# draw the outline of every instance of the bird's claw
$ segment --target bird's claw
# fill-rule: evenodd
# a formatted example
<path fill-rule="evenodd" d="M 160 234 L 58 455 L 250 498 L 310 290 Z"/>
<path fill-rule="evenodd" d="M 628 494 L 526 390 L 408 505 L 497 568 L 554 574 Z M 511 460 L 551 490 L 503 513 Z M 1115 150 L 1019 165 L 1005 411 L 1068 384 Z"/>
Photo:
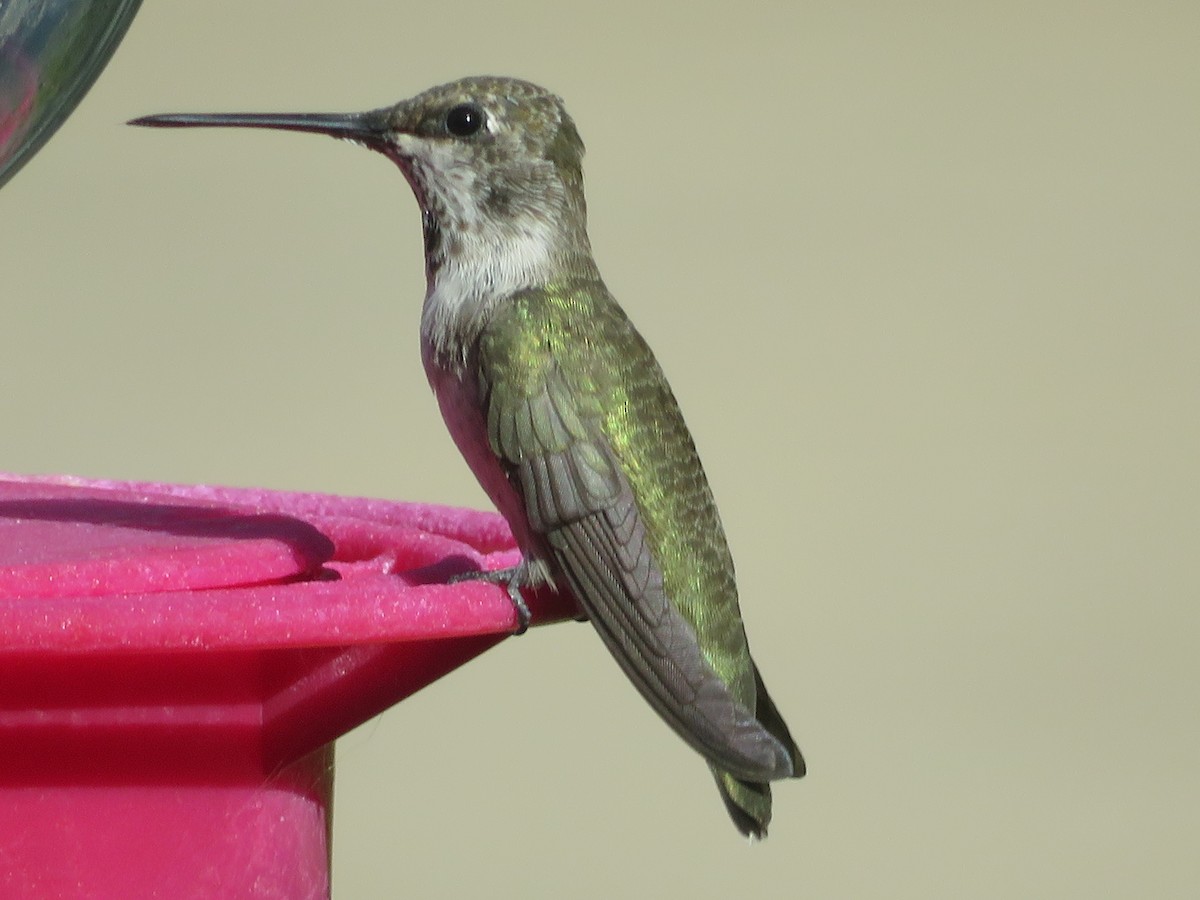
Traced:
<path fill-rule="evenodd" d="M 527 631 L 532 617 L 528 606 L 516 582 L 516 569 L 504 569 L 502 570 L 465 572 L 451 577 L 448 583 L 458 583 L 466 581 L 481 581 L 504 586 L 516 613 L 518 624 L 516 629 L 511 633 L 515 636 L 523 634 Z"/>
<path fill-rule="evenodd" d="M 531 620 L 531 613 L 525 600 L 514 580 L 509 580 L 506 585 L 508 595 L 512 603 L 518 619 L 518 627 L 512 634 L 516 636 L 526 633 Z"/>

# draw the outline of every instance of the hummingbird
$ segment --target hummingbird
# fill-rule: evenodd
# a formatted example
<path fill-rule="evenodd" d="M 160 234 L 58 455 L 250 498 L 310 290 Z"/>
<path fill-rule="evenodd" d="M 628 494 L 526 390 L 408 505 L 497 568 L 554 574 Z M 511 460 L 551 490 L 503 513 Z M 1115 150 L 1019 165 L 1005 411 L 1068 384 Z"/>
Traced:
<path fill-rule="evenodd" d="M 479 482 L 511 528 L 523 558 L 515 569 L 476 575 L 506 585 L 522 631 L 530 618 L 520 591 L 542 585 L 568 589 L 617 662 L 651 707 L 708 763 L 733 823 L 745 836 L 764 838 L 771 818 L 771 781 L 805 775 L 805 764 L 750 655 L 738 601 L 733 562 L 710 486 L 672 390 L 653 352 L 602 281 L 588 238 L 582 168 L 584 144 L 560 97 L 527 81 L 485 75 L 443 84 L 388 107 L 350 114 L 167 114 L 137 118 L 129 124 L 168 127 L 233 126 L 319 133 L 351 141 L 388 157 L 406 177 L 421 209 L 427 286 L 419 327 L 423 364 L 449 433 Z"/>

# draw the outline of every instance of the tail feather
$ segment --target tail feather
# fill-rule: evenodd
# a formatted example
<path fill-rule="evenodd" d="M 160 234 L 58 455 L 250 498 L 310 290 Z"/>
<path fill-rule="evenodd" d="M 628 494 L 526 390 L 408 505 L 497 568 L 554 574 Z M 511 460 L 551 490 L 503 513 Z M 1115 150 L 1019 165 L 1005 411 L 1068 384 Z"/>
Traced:
<path fill-rule="evenodd" d="M 710 765 L 719 791 L 732 820 L 741 833 L 753 839 L 765 839 L 772 815 L 772 797 L 769 783 L 743 780 Z M 756 717 L 766 730 L 781 742 L 791 755 L 792 765 L 791 777 L 803 777 L 806 772 L 806 765 L 799 749 L 781 716 L 767 692 L 756 666 L 754 670 L 756 686 Z"/>
<path fill-rule="evenodd" d="M 756 665 L 754 671 L 756 687 L 756 717 L 769 733 L 781 742 L 789 752 L 792 762 L 792 777 L 799 778 L 806 774 L 806 765 L 800 750 L 790 733 L 787 726 L 768 693 Z"/>
<path fill-rule="evenodd" d="M 767 828 L 771 820 L 772 808 L 771 792 L 769 784 L 744 781 L 718 769 L 712 769 L 720 793 L 731 818 L 738 829 L 743 835 L 760 840 L 767 836 Z"/>

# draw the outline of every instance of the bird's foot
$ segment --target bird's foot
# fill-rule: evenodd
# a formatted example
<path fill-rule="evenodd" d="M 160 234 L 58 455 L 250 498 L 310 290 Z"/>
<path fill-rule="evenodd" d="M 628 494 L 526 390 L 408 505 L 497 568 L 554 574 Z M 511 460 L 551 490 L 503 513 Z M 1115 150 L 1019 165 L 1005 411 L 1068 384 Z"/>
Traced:
<path fill-rule="evenodd" d="M 531 614 L 527 604 L 517 584 L 521 571 L 521 566 L 490 571 L 475 571 L 463 573 L 450 578 L 449 583 L 458 583 L 466 581 L 481 581 L 504 586 L 516 613 L 519 627 L 513 632 L 514 636 L 523 634 L 528 629 L 531 619 Z"/>

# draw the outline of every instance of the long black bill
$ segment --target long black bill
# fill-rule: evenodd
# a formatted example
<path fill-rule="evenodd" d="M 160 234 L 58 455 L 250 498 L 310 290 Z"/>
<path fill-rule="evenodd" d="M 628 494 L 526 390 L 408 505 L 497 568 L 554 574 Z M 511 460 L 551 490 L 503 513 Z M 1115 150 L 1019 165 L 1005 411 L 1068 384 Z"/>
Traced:
<path fill-rule="evenodd" d="M 237 127 L 274 129 L 324 134 L 373 146 L 379 146 L 384 142 L 387 131 L 387 110 L 373 110 L 368 112 L 344 114 L 255 114 L 251 113 L 165 114 L 141 117 L 128 121 L 130 125 L 154 127 Z"/>

